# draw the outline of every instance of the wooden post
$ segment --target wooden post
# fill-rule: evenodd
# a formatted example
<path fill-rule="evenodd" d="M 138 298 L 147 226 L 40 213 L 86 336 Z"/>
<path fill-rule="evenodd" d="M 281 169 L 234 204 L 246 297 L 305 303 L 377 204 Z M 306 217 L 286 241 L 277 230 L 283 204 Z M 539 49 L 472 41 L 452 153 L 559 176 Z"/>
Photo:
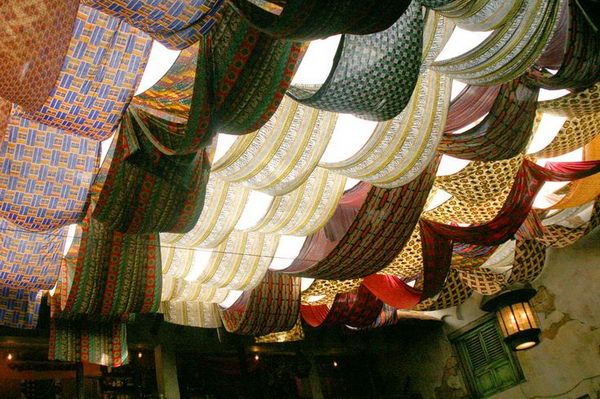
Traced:
<path fill-rule="evenodd" d="M 177 374 L 176 358 L 174 351 L 161 345 L 159 345 L 154 348 L 156 374 L 158 391 L 161 398 L 168 399 L 180 399 L 180 395 Z"/>
<path fill-rule="evenodd" d="M 319 374 L 318 367 L 316 363 L 313 355 L 311 354 L 309 358 L 311 367 L 309 373 L 309 380 L 311 388 L 312 398 L 315 399 L 322 399 L 324 398 L 321 387 Z"/>

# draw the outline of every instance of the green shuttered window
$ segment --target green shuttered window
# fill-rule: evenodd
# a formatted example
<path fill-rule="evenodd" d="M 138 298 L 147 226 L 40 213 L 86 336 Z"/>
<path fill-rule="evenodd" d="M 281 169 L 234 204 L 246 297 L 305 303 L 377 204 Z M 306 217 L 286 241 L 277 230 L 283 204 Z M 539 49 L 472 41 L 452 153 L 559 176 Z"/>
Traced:
<path fill-rule="evenodd" d="M 494 318 L 465 333 L 456 339 L 455 343 L 469 383 L 474 394 L 479 398 L 484 398 L 505 390 L 522 382 L 523 378 L 517 359 L 504 343 L 495 318 Z"/>

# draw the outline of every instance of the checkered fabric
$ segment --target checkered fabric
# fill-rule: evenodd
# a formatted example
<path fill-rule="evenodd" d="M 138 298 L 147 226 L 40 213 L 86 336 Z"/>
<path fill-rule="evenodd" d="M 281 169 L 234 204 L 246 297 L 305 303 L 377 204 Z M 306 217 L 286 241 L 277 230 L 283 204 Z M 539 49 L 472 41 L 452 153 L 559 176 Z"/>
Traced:
<path fill-rule="evenodd" d="M 97 9 L 107 14 L 124 19 L 129 24 L 147 33 L 156 40 L 168 47 L 174 49 L 182 49 L 188 47 L 196 42 L 203 36 L 207 34 L 213 26 L 218 23 L 220 16 L 219 12 L 225 0 L 82 0 L 82 3 Z"/>
<path fill-rule="evenodd" d="M 517 240 L 515 251 L 515 256 L 512 271 L 508 281 L 510 283 L 528 283 L 533 281 L 538 277 L 542 270 L 544 265 L 546 254 L 546 246 L 541 242 L 533 240 Z"/>
<path fill-rule="evenodd" d="M 0 253 L 0 287 L 9 287 L 34 291 L 51 289 L 56 282 L 61 263 L 63 246 L 66 234 L 66 228 L 61 228 L 45 232 L 30 232 L 22 229 L 4 219 L 0 219 L 0 242 L 2 242 L 2 249 Z"/>
<path fill-rule="evenodd" d="M 28 110 L 35 110 L 42 106 L 56 83 L 68 48 L 76 17 L 79 2 L 75 0 L 3 0 L 0 4 L 0 66 L 0 97 L 19 105 Z"/>
<path fill-rule="evenodd" d="M 481 268 L 475 268 L 470 270 L 459 270 L 458 272 L 461 279 L 464 283 L 474 291 L 484 295 L 492 295 L 502 290 L 506 283 L 505 275 Z"/>
<path fill-rule="evenodd" d="M 417 80 L 421 63 L 423 39 L 424 20 L 419 2 L 414 0 L 397 22 L 385 31 L 369 35 L 346 35 L 342 37 L 331 71 L 325 83 L 316 90 L 298 87 L 293 87 L 287 92 L 291 97 L 304 104 L 321 109 L 342 113 L 350 113 L 365 119 L 382 121 L 393 118 L 403 110 L 409 101 Z"/>
<path fill-rule="evenodd" d="M 2 129 L 2 138 L 0 142 L 0 166 L 2 170 L 0 177 L 0 217 L 8 220 L 24 229 L 38 231 L 52 230 L 80 220 L 86 204 L 89 190 L 97 168 L 97 160 L 99 153 L 99 142 L 87 138 L 65 134 L 62 130 L 29 120 L 10 112 L 10 105 L 0 99 L 0 119 L 6 122 L 6 129 Z"/>
<path fill-rule="evenodd" d="M 300 302 L 300 278 L 272 272 L 268 272 L 260 285 L 250 292 L 246 291 L 238 301 L 228 309 L 221 310 L 221 315 L 225 328 L 230 332 L 245 335 L 263 335 L 278 332 L 286 331 L 292 328 L 298 319 Z"/>
<path fill-rule="evenodd" d="M 489 112 L 480 123 L 464 132 L 458 133 L 449 133 L 445 134 L 438 148 L 445 154 L 464 159 L 482 161 L 494 161 L 513 158 L 525 150 L 529 142 L 536 113 L 536 108 L 538 93 L 538 89 L 528 86 L 521 79 L 517 79 L 501 86 L 499 93 Z"/>
<path fill-rule="evenodd" d="M 106 139 L 111 135 L 118 124 L 125 108 L 131 99 L 144 69 L 151 46 L 151 38 L 122 21 L 93 9 L 82 5 L 79 10 L 66 58 L 56 84 L 43 106 L 34 111 L 23 111 L 23 116 L 72 133 L 98 140 Z"/>
<path fill-rule="evenodd" d="M 231 0 L 233 4 L 239 12 L 255 26 L 275 37 L 299 40 L 312 40 L 322 38 L 341 33 L 367 34 L 384 30 L 394 23 L 406 10 L 410 0 L 334 0 L 325 2 L 317 0 L 286 0 L 282 6 L 261 0 Z"/>
<path fill-rule="evenodd" d="M 33 291 L 26 289 L 18 289 L 5 286 L 0 288 L 0 326 L 15 328 L 32 329 L 37 326 L 42 295 L 42 291 Z"/>
<path fill-rule="evenodd" d="M 473 290 L 462 280 L 458 271 L 451 270 L 446 280 L 442 289 L 436 297 L 423 300 L 423 301 L 414 307 L 415 310 L 428 311 L 440 310 L 460 305 L 471 296 Z"/>

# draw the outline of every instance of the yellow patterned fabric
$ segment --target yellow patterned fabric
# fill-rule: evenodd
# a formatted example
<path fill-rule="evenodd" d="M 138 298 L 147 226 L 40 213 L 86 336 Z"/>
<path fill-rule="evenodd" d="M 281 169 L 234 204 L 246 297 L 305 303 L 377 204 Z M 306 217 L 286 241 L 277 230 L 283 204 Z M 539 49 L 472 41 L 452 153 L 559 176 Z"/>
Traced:
<path fill-rule="evenodd" d="M 500 26 L 485 40 L 475 48 L 463 54 L 446 60 L 435 62 L 432 66 L 435 70 L 469 84 L 476 85 L 494 85 L 508 82 L 517 78 L 533 65 L 544 49 L 554 29 L 555 24 L 558 18 L 561 1 L 541 0 L 524 0 L 519 2 L 518 6 L 511 20 Z"/>
<path fill-rule="evenodd" d="M 161 241 L 166 244 L 173 244 L 184 247 L 214 248 L 224 242 L 234 228 L 241 215 L 247 200 L 249 194 L 249 190 L 241 185 L 224 182 L 211 175 L 206 188 L 206 193 L 204 206 L 199 219 L 194 228 L 186 234 L 161 234 Z"/>
<path fill-rule="evenodd" d="M 588 115 L 600 113 L 600 82 L 584 90 L 567 95 L 553 100 L 543 101 L 539 102 L 538 106 L 538 110 L 542 112 L 547 112 L 556 115 L 570 117 L 582 117 Z"/>
<path fill-rule="evenodd" d="M 433 298 L 429 298 L 416 305 L 413 309 L 421 311 L 429 311 L 445 309 L 462 304 L 467 299 L 471 296 L 473 290 L 468 285 L 464 283 L 460 276 L 458 271 L 451 269 L 445 281 L 444 286 L 437 296 Z"/>
<path fill-rule="evenodd" d="M 335 126 L 337 115 L 301 105 L 293 100 L 286 98 L 271 119 L 257 132 L 239 138 L 224 156 L 214 163 L 212 173 L 224 181 L 240 183 L 247 187 L 274 195 L 282 195 L 290 192 L 302 184 L 313 171 L 326 148 Z"/>
<path fill-rule="evenodd" d="M 423 271 L 423 261 L 421 243 L 420 230 L 418 224 L 413 231 L 408 242 L 403 249 L 389 265 L 379 273 L 384 274 L 395 275 L 405 280 L 413 279 Z"/>
<path fill-rule="evenodd" d="M 484 202 L 475 203 L 462 201 L 455 197 L 451 198 L 439 206 L 422 214 L 425 218 L 443 223 L 457 223 L 482 224 L 492 220 L 500 210 L 508 197 L 512 185 L 512 181 L 511 184 L 507 185 L 496 197 Z"/>
<path fill-rule="evenodd" d="M 258 233 L 248 233 L 235 231 L 230 234 L 228 240 L 217 247 L 210 253 L 203 251 L 197 251 L 193 249 L 175 248 L 173 255 L 164 259 L 163 269 L 167 275 L 180 276 L 185 279 L 189 290 L 193 290 L 204 286 L 240 290 L 250 290 L 260 282 L 269 266 L 277 248 L 278 240 L 277 236 Z"/>
<path fill-rule="evenodd" d="M 329 163 L 321 163 L 321 166 L 349 177 L 367 181 L 378 187 L 385 188 L 393 188 L 403 186 L 419 176 L 435 155 L 437 145 L 442 136 L 444 126 L 450 98 L 450 80 L 435 72 L 425 71 L 420 77 L 410 102 L 399 116 L 390 121 L 380 122 L 366 144 L 353 156 L 341 162 Z"/>
<path fill-rule="evenodd" d="M 442 189 L 462 201 L 469 203 L 478 203 L 488 201 L 503 193 L 507 186 L 511 186 L 517 171 L 521 165 L 523 157 L 519 155 L 511 159 L 488 162 L 484 162 L 476 161 L 472 162 L 456 174 L 445 176 L 440 176 L 436 178 L 435 186 Z"/>
<path fill-rule="evenodd" d="M 272 333 L 267 335 L 256 337 L 255 340 L 256 343 L 270 343 L 287 342 L 291 342 L 300 341 L 304 339 L 304 331 L 302 325 L 301 319 L 299 316 L 298 320 L 292 329 L 282 332 Z"/>
<path fill-rule="evenodd" d="M 254 226 L 246 231 L 254 231 L 263 233 L 302 236 L 307 236 L 322 228 L 333 215 L 342 196 L 346 179 L 323 168 L 317 167 L 302 185 L 288 194 L 274 197 L 270 207 L 263 218 Z"/>
<path fill-rule="evenodd" d="M 591 202 L 600 195 L 600 174 L 596 174 L 570 183 L 569 190 L 565 196 L 549 208 L 553 209 L 562 209 L 579 206 Z M 583 161 L 591 161 L 600 160 L 600 134 L 583 148 Z"/>
<path fill-rule="evenodd" d="M 461 270 L 458 272 L 462 281 L 474 291 L 483 295 L 492 295 L 502 290 L 506 284 L 506 280 L 503 274 L 496 273 L 482 268 L 475 268 L 470 270 Z"/>
<path fill-rule="evenodd" d="M 451 19 L 461 28 L 474 31 L 488 31 L 498 29 L 512 18 L 522 4 L 522 0 L 513 1 L 495 0 L 480 0 L 476 1 L 470 1 L 468 6 L 462 8 L 463 14 L 459 16 L 455 13 Z M 442 12 L 445 16 L 447 13 Z"/>
<path fill-rule="evenodd" d="M 587 226 L 575 228 L 569 228 L 558 225 L 545 226 L 543 236 L 535 238 L 538 241 L 549 247 L 562 248 L 573 244 L 586 234 Z"/>
<path fill-rule="evenodd" d="M 555 137 L 550 144 L 541 150 L 531 155 L 532 157 L 541 158 L 551 158 L 566 154 L 575 150 L 587 144 L 600 134 L 600 112 L 578 117 L 571 117 L 567 119 Z"/>
<path fill-rule="evenodd" d="M 217 328 L 222 326 L 220 316 L 217 305 L 212 303 L 174 301 L 162 302 L 161 309 L 165 321 L 170 323 L 203 328 Z"/>

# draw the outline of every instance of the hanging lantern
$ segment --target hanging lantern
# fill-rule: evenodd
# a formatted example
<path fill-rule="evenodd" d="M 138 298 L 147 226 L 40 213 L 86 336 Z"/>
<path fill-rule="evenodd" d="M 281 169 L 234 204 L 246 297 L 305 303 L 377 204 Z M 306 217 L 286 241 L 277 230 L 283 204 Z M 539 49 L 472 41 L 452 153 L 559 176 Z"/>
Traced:
<path fill-rule="evenodd" d="M 481 309 L 488 312 L 495 312 L 506 343 L 512 350 L 516 351 L 528 349 L 533 347 L 540 343 L 539 335 L 541 331 L 537 317 L 529 301 L 536 293 L 535 289 L 529 285 L 518 284 L 510 287 L 493 296 L 485 297 L 481 304 Z"/>

